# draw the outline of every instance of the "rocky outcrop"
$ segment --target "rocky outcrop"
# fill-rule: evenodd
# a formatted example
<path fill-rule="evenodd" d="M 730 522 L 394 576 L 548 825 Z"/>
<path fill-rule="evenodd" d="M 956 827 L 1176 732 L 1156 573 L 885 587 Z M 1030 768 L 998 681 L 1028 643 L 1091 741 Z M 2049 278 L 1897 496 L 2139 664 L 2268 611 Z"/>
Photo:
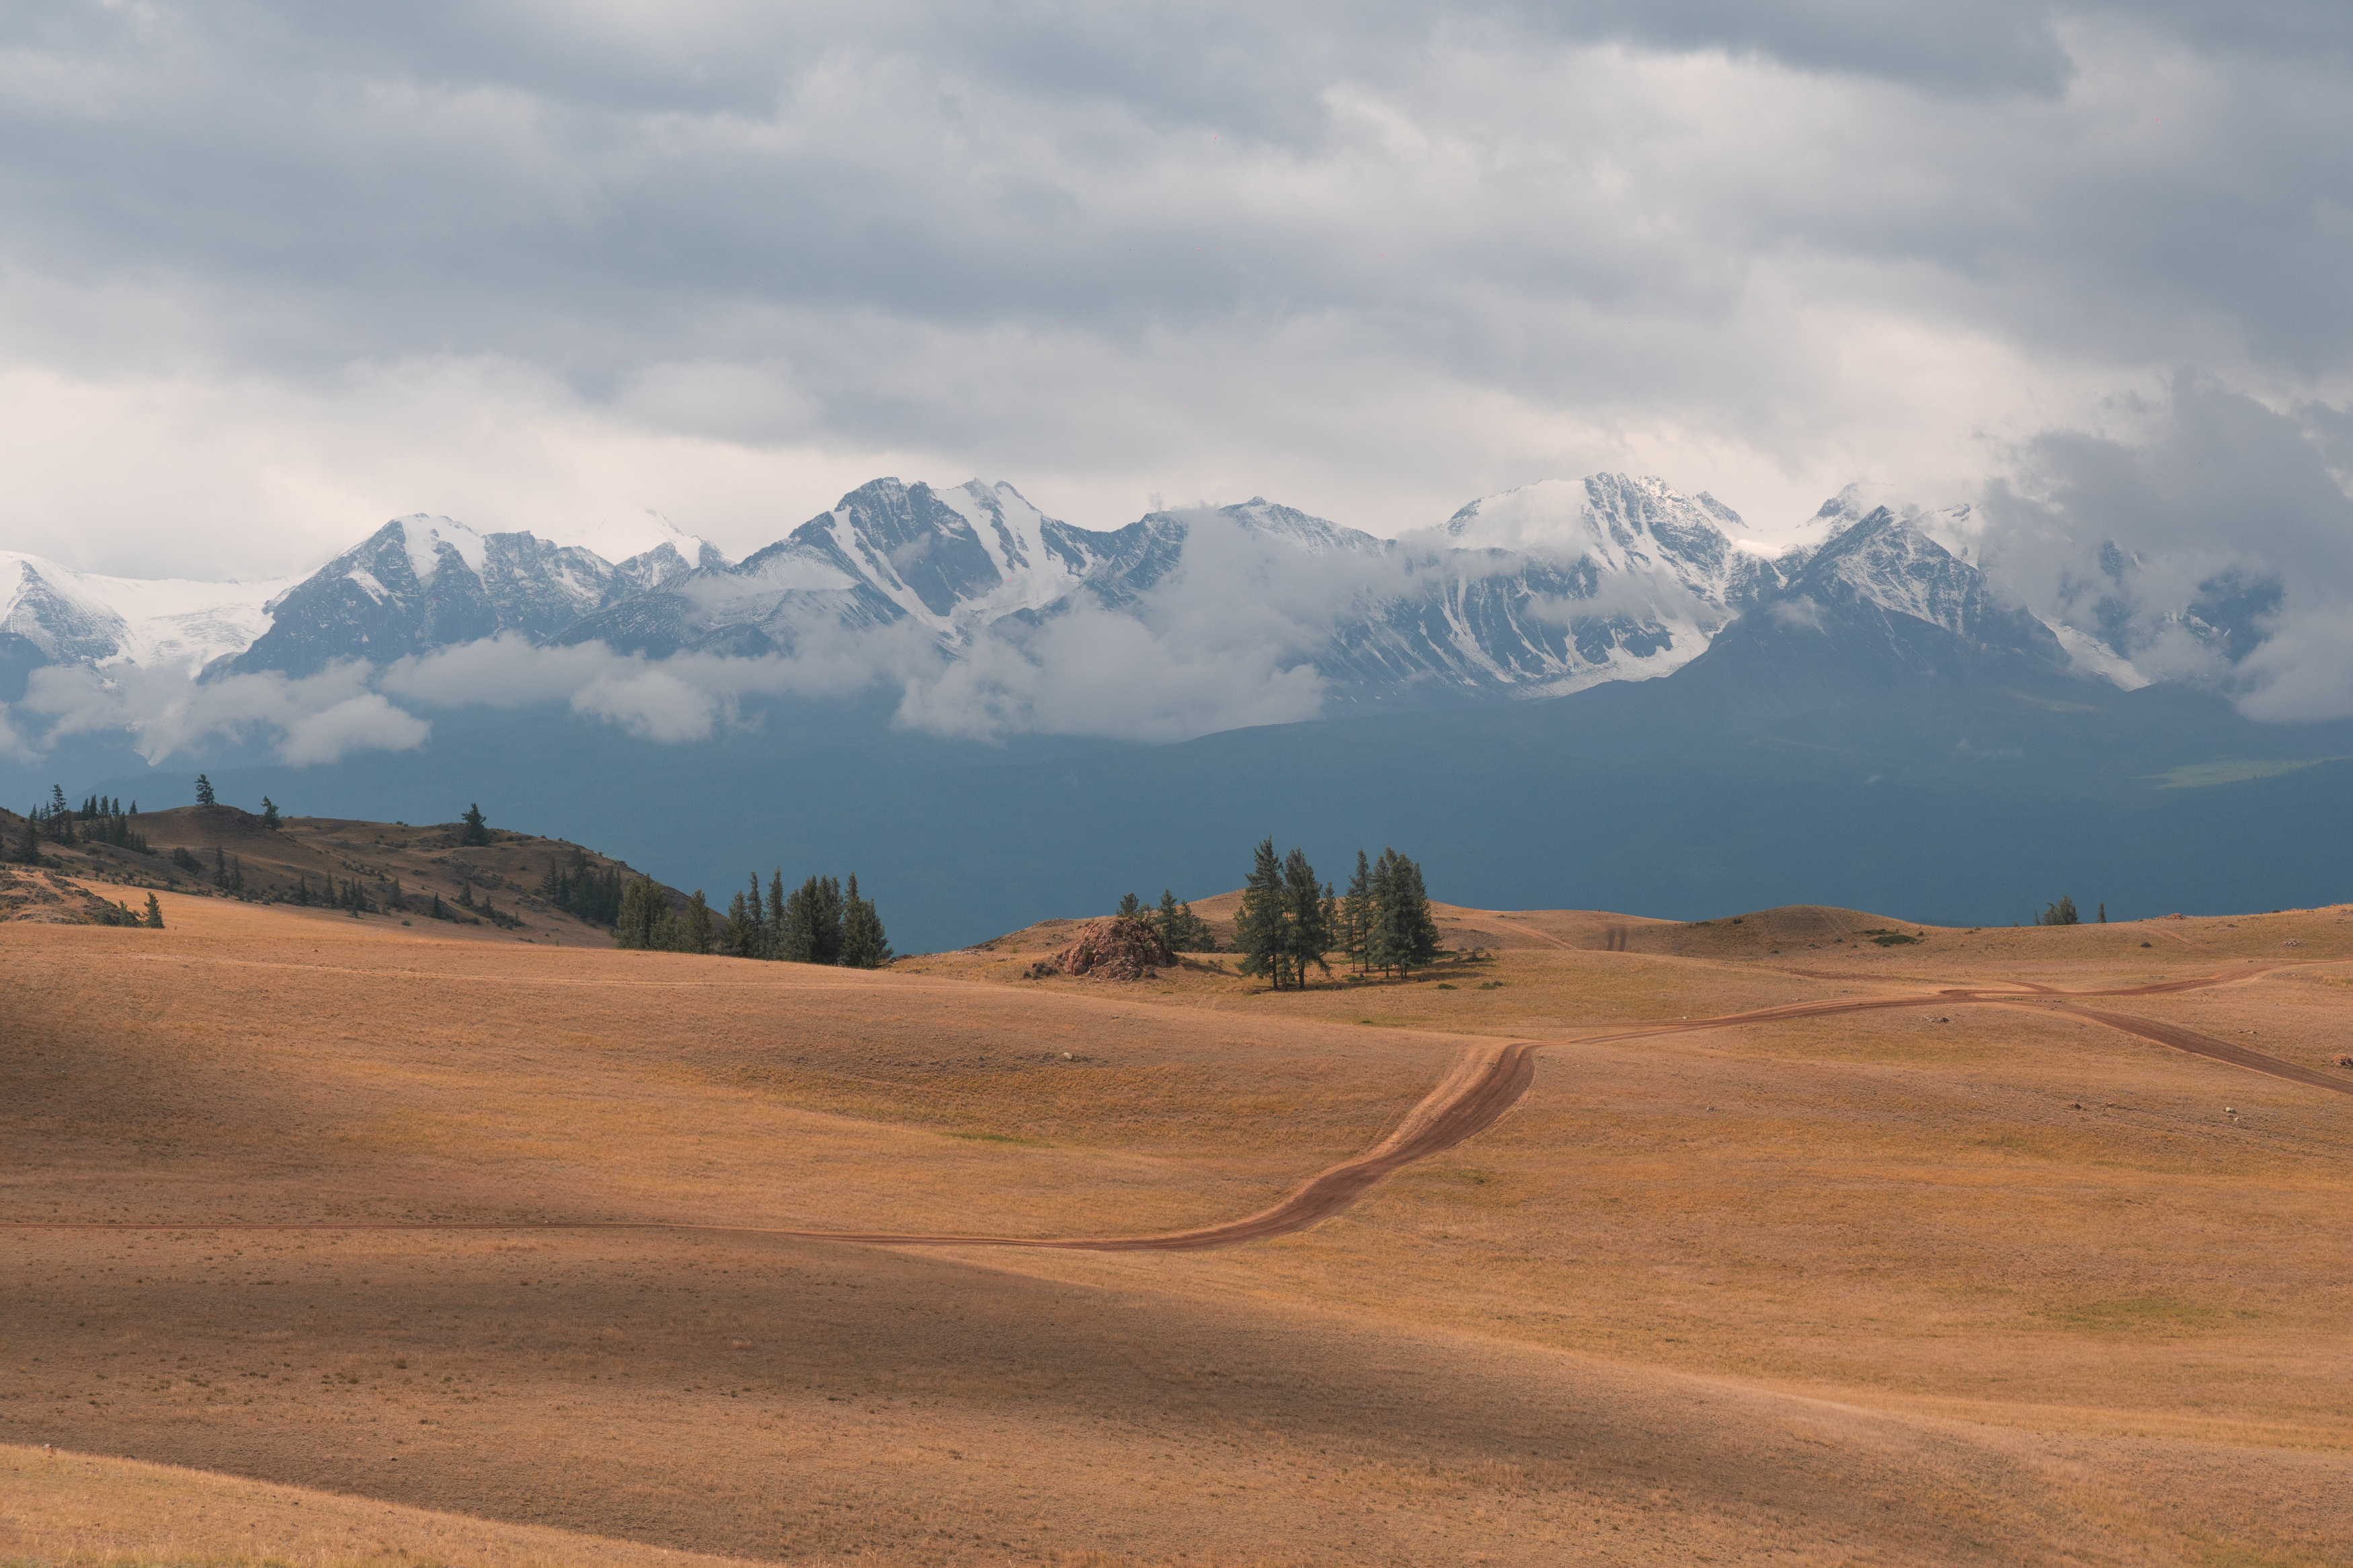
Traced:
<path fill-rule="evenodd" d="M 1136 916 L 1113 916 L 1091 921 L 1082 927 L 1077 941 L 1052 959 L 1051 967 L 1063 973 L 1117 981 L 1132 981 L 1153 978 L 1158 968 L 1173 965 L 1176 960 L 1152 922 Z"/>

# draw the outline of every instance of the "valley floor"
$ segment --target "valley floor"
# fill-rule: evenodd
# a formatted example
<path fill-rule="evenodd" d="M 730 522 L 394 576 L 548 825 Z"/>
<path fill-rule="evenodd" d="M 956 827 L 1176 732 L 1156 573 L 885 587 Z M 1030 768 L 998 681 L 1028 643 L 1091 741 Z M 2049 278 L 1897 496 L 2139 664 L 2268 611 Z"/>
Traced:
<path fill-rule="evenodd" d="M 1447 911 L 1488 955 L 1414 978 L 1267 995 L 1210 957 L 1136 985 L 1021 979 L 1050 931 L 867 973 L 501 942 L 320 913 L 164 896 L 165 931 L 0 924 L 0 1562 L 687 1562 L 686 1553 L 813 1563 L 2339 1563 L 2353 1555 L 2352 1098 L 2352 910 L 2026 931 L 1946 931 L 1840 911 L 1769 912 L 1698 928 L 1566 912 Z M 1400 1171 L 1313 1229 L 1212 1250 L 1116 1252 L 853 1245 L 763 1229 L 1071 1237 L 1180 1231 L 1248 1215 L 1387 1138 L 1465 1056 L 1535 1043 L 1526 1090 L 1493 1125 Z M 2089 1008 L 2252 1050 L 2317 1080 L 2272 1077 L 2087 1021 Z M 1915 1005 L 1687 1028 L 1719 1014 L 1900 998 Z M 588 1221 L 738 1226 L 734 1231 L 577 1228 Z M 2144 993 L 2073 1002 L 2029 989 Z"/>

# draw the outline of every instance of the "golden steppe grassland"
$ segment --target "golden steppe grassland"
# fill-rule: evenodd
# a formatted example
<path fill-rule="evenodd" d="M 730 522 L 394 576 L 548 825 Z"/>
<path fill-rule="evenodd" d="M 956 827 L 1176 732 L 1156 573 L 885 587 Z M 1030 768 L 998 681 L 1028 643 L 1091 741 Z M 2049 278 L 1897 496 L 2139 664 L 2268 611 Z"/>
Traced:
<path fill-rule="evenodd" d="M 2353 908 L 2052 929 L 1952 931 L 1813 908 L 1691 925 L 1575 912 L 1442 911 L 1449 945 L 1482 953 L 1412 978 L 1271 994 L 1211 954 L 1136 984 L 1022 977 L 1067 930 L 1055 924 L 876 973 L 519 942 L 510 934 L 164 894 L 164 931 L 0 924 L 0 1563 L 683 1564 L 691 1553 L 805 1563 L 2346 1563 L 2353 1552 L 2353 1096 L 2182 1053 L 2084 1020 L 2084 1005 L 2168 1024 L 2352 1082 Z M 757 1234 L 761 1227 L 1062 1237 L 1175 1230 L 1247 1214 L 1383 1137 L 1467 1049 L 1542 1041 L 1533 1087 L 1502 1121 L 1313 1230 L 1218 1251 L 1113 1253 L 866 1246 Z M 1626 1029 L 1817 1001 L 1909 996 L 1922 1005 L 1630 1038 Z M 2217 986 L 2084 1003 L 1937 1000 L 1940 989 L 2123 990 L 2288 963 Z"/>

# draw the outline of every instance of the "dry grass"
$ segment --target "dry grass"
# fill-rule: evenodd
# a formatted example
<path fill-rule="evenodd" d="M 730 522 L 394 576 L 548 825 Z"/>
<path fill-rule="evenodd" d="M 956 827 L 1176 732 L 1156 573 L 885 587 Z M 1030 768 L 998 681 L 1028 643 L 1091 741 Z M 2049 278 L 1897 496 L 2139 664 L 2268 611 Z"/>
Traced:
<path fill-rule="evenodd" d="M 1907 946 L 1831 945 L 1839 910 L 1697 926 L 1451 911 L 1458 927 L 1539 933 L 1423 979 L 1272 995 L 1206 966 L 1143 985 L 1015 979 L 1030 948 L 935 957 L 879 974 L 492 943 L 166 895 L 166 931 L 0 927 L 0 1216 L 90 1221 L 498 1218 L 512 1232 L 20 1231 L 0 1262 L 0 1437 L 248 1478 L 398 1522 L 364 1543 L 235 1523 L 249 1481 L 172 1479 L 216 1502 L 157 1507 L 137 1466 L 9 1489 L 1 1552 L 42 1561 L 559 1561 L 689 1550 L 794 1562 L 1268 1562 L 2334 1563 L 2352 1538 L 2351 1101 L 2168 1051 L 2064 1016 L 1967 1004 L 1631 1041 L 1604 1039 L 1609 1025 L 2006 979 L 2084 988 L 2208 972 L 2230 958 L 2353 958 L 2348 910 L 2040 931 L 1936 931 Z M 550 1217 L 1061 1234 L 1166 1228 L 1234 1215 L 1383 1133 L 1470 1038 L 1547 1038 L 1535 1089 L 1505 1121 L 1314 1233 L 1226 1253 L 1187 1256 L 899 1252 L 747 1236 L 531 1230 Z M 2115 1004 L 2320 1066 L 2343 1048 L 2352 965 Z"/>

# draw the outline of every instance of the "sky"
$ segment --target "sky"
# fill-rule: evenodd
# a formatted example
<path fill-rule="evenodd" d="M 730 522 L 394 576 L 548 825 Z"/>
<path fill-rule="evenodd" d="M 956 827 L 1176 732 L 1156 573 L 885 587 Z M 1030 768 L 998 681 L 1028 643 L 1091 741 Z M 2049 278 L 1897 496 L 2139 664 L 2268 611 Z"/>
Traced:
<path fill-rule="evenodd" d="M 467 0 L 466 5 L 51 0 L 0 10 L 0 414 L 10 486 L 0 545 L 120 575 L 272 576 L 311 567 L 392 516 L 424 511 L 617 548 L 659 516 L 741 554 L 875 477 L 1008 479 L 1052 515 L 1112 528 L 1148 508 L 1266 497 L 1383 535 L 1436 524 L 1467 500 L 1540 479 L 1629 470 L 1717 495 L 1769 537 L 1855 479 L 1887 481 L 1929 504 L 1990 497 L 2052 595 L 2108 536 L 2215 407 L 2272 431 L 2336 498 L 2302 488 L 2290 535 L 2327 534 L 2353 453 L 2353 13 L 2338 4 L 1884 4 L 1879 0 L 1110 5 Z M 2275 519 L 2165 515 L 2143 556 L 2198 530 L 2260 533 Z"/>

